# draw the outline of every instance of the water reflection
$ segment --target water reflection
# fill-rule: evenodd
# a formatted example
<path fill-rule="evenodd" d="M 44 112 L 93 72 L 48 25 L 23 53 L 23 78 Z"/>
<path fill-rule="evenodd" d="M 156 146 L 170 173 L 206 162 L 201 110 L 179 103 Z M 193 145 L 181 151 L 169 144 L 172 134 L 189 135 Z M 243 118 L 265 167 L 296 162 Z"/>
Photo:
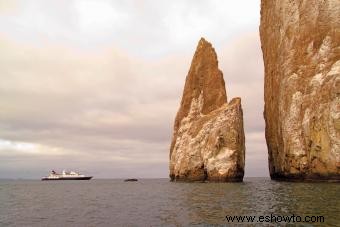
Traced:
<path fill-rule="evenodd" d="M 203 183 L 177 184 L 181 187 L 186 187 L 184 199 L 185 203 L 183 204 L 189 217 L 189 223 L 193 225 L 208 224 L 227 224 L 225 217 L 227 215 L 231 216 L 236 215 L 253 215 L 258 216 L 269 215 L 284 216 L 292 215 L 304 217 L 308 216 L 324 215 L 327 224 L 340 224 L 338 216 L 340 209 L 340 185 L 332 183 L 304 183 L 278 182 L 263 178 L 252 178 L 246 179 L 244 183 Z"/>

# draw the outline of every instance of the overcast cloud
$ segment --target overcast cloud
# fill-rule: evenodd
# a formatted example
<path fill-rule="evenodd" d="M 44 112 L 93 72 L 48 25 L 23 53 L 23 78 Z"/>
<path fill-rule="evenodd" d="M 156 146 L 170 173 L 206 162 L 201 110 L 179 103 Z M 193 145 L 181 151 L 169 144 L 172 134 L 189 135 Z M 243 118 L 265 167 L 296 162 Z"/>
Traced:
<path fill-rule="evenodd" d="M 267 153 L 264 136 L 263 103 L 263 67 L 258 30 L 259 22 L 260 2 L 252 0 L 234 1 L 142 1 L 138 0 L 120 1 L 0 1 L 0 178 L 39 178 L 51 169 L 74 169 L 100 177 L 168 177 L 168 156 L 174 119 L 179 106 L 185 80 L 199 37 L 204 37 L 213 44 L 219 59 L 219 67 L 223 71 L 227 89 L 228 99 L 238 96 L 242 97 L 246 136 L 246 176 L 268 176 Z"/>

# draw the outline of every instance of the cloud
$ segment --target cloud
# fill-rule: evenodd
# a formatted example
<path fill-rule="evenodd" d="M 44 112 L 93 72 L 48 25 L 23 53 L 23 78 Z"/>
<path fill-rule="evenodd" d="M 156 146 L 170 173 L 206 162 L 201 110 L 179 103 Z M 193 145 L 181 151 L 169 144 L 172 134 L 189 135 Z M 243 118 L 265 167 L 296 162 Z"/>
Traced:
<path fill-rule="evenodd" d="M 216 45 L 222 44 L 228 39 L 249 28 L 258 26 L 260 7 L 259 1 L 247 0 L 242 0 L 231 2 L 218 0 L 202 1 L 193 0 L 185 1 L 178 0 L 168 1 L 135 0 L 121 1 L 68 0 L 49 1 L 39 0 L 32 2 L 18 0 L 11 3 L 12 7 L 6 6 L 10 3 L 2 4 L 3 12 L 0 16 L 0 25 L 3 33 L 18 41 L 30 42 L 37 46 L 41 46 L 48 42 L 54 42 L 64 45 L 91 50 L 106 49 L 112 42 L 121 47 L 124 51 L 140 57 L 153 57 L 157 58 L 165 54 L 174 53 L 185 51 L 189 52 L 194 48 L 199 37 L 204 36 Z"/>
<path fill-rule="evenodd" d="M 263 75 L 262 58 L 257 29 L 258 13 L 245 18 L 238 14 L 241 4 L 230 5 L 219 1 L 199 2 L 194 1 L 170 3 L 165 7 L 164 3 L 145 1 L 127 1 L 118 6 L 118 2 L 70 1 L 52 2 L 52 5 L 42 2 L 27 3 L 19 2 L 0 11 L 0 77 L 0 173 L 0 177 L 13 176 L 38 177 L 50 168 L 75 168 L 96 173 L 97 177 L 121 177 L 135 175 L 139 177 L 168 177 L 168 155 L 174 118 L 178 109 L 185 80 L 196 45 L 201 35 L 207 36 L 215 47 L 226 82 L 228 99 L 241 95 L 244 113 L 247 153 L 247 170 L 258 176 L 267 175 L 267 157 L 263 133 L 264 123 L 262 115 L 263 105 Z M 16 147 L 22 145 L 26 148 L 20 151 Z M 97 18 L 99 13 L 103 13 L 103 17 Z M 227 19 L 222 19 L 227 11 Z M 221 31 L 221 27 L 231 30 Z"/>
<path fill-rule="evenodd" d="M 1 40 L 2 58 L 0 71 L 3 78 L 0 88 L 0 100 L 3 105 L 0 111 L 0 138 L 4 139 L 11 144 L 31 144 L 32 148 L 44 147 L 38 152 L 40 156 L 50 155 L 49 164 L 54 164 L 57 155 L 54 148 L 62 149 L 65 160 L 81 160 L 89 165 L 94 160 L 109 160 L 123 164 L 143 163 L 146 165 L 163 163 L 163 169 L 167 169 L 168 145 L 171 135 L 171 124 L 179 102 L 180 88 L 184 82 L 185 75 L 184 71 L 187 66 L 173 67 L 169 71 L 169 66 L 177 64 L 183 57 L 168 57 L 159 61 L 146 61 L 124 55 L 113 49 L 95 55 L 91 54 L 85 55 L 69 49 L 49 47 L 39 48 L 11 42 L 7 40 Z M 11 157 L 17 157 L 17 161 L 28 157 L 32 153 L 18 153 L 14 146 L 8 147 L 1 145 L 2 149 L 1 155 L 12 153 Z M 75 157 L 74 153 L 80 153 L 79 157 Z M 35 155 L 32 159 L 41 159 Z M 26 162 L 22 168 L 28 167 Z"/>

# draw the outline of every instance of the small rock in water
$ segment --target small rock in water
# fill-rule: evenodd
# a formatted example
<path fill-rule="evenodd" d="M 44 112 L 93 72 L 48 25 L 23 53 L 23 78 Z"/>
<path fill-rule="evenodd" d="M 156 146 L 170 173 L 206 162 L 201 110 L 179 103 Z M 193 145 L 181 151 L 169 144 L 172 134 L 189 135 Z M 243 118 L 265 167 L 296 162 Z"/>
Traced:
<path fill-rule="evenodd" d="M 130 179 L 126 179 L 123 181 L 128 182 L 134 182 L 139 180 L 134 178 L 128 178 Z"/>

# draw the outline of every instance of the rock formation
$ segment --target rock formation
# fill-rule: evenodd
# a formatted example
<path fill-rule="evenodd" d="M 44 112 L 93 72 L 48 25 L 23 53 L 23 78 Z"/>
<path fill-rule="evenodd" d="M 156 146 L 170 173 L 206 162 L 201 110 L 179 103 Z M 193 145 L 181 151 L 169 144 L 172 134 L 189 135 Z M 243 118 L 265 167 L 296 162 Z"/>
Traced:
<path fill-rule="evenodd" d="M 264 115 L 266 123 L 266 137 L 268 149 L 270 174 L 273 179 L 310 180 L 340 180 L 340 15 L 340 0 L 284 0 L 280 1 L 262 0 L 261 7 L 261 22 L 260 31 L 265 70 L 265 108 Z"/>
<path fill-rule="evenodd" d="M 184 90 L 180 107 L 175 120 L 173 137 L 170 152 L 170 177 L 172 181 L 242 181 L 244 173 L 244 162 L 245 144 L 243 124 L 243 117 L 240 98 L 235 98 L 228 103 L 223 76 L 222 72 L 218 68 L 218 63 L 217 56 L 214 49 L 211 44 L 202 38 L 199 42 L 186 79 Z"/>

